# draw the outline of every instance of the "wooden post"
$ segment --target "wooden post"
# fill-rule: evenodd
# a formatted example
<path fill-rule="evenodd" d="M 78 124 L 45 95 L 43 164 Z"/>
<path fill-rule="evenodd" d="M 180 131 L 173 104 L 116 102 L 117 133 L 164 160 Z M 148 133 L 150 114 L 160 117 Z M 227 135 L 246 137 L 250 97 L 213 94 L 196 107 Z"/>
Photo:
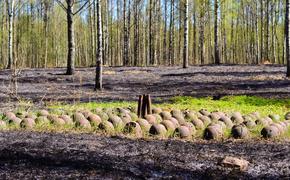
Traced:
<path fill-rule="evenodd" d="M 137 113 L 138 117 L 141 117 L 142 107 L 143 99 L 143 95 L 141 95 L 139 96 L 138 105 L 138 112 Z"/>
<path fill-rule="evenodd" d="M 143 118 L 148 114 L 152 114 L 152 108 L 151 108 L 152 106 L 151 99 L 150 95 L 141 95 L 139 96 L 138 105 L 138 110 L 137 114 L 139 118 Z"/>
<path fill-rule="evenodd" d="M 150 95 L 147 95 L 147 114 L 152 114 L 152 104 Z"/>
<path fill-rule="evenodd" d="M 143 95 L 143 97 L 142 110 L 141 117 L 144 118 L 147 114 L 147 110 L 148 96 L 147 95 Z"/>

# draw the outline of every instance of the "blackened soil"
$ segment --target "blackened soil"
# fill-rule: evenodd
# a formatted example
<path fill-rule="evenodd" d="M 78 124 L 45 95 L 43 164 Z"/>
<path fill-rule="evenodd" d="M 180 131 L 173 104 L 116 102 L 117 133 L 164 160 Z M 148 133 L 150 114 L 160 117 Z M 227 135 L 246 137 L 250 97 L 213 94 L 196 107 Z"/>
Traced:
<path fill-rule="evenodd" d="M 57 179 L 65 179 L 69 178 L 78 179 L 145 179 L 149 178 L 158 179 L 162 178 L 175 179 L 219 179 L 224 178 L 229 179 L 260 178 L 273 179 L 290 178 L 290 142 L 246 141 L 235 141 L 229 140 L 224 142 L 204 141 L 188 142 L 173 140 L 134 140 L 118 137 L 106 137 L 89 134 L 57 134 L 17 131 L 12 131 L 8 132 L 0 132 L 0 179 L 46 179 L 50 178 Z M 231 156 L 244 159 L 250 162 L 249 169 L 243 173 L 236 169 L 222 167 L 219 162 L 226 156 Z"/>
<path fill-rule="evenodd" d="M 182 95 L 198 97 L 221 95 L 254 95 L 266 97 L 286 98 L 290 98 L 290 80 L 285 78 L 286 68 L 282 66 L 272 65 L 246 66 L 247 65 L 223 65 L 219 66 L 196 66 L 185 69 L 178 67 L 123 67 L 105 68 L 104 75 L 104 91 L 96 93 L 93 91 L 94 87 L 94 68 L 79 68 L 74 76 L 61 75 L 66 71 L 62 68 L 52 69 L 30 69 L 22 70 L 18 79 L 18 94 L 17 98 L 11 94 L 10 71 L 4 70 L 0 72 L 0 108 L 6 107 L 14 102 L 18 99 L 24 99 L 40 104 L 49 101 L 77 102 L 100 101 L 129 100 L 137 100 L 138 95 L 143 94 L 151 94 L 154 100 L 166 101 L 170 97 Z"/>

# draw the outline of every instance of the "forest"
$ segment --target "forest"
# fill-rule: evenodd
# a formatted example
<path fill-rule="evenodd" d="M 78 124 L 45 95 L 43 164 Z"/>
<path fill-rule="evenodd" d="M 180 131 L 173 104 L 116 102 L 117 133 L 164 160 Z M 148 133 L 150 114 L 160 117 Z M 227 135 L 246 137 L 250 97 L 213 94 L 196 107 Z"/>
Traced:
<path fill-rule="evenodd" d="M 290 179 L 290 10 L 290 0 L 0 0 L 0 168 L 0 179 Z"/>
<path fill-rule="evenodd" d="M 102 8 L 100 13 L 101 17 L 103 54 L 103 64 L 107 66 L 134 66 L 181 65 L 184 54 L 184 44 L 188 45 L 188 61 L 190 65 L 221 63 L 226 64 L 260 64 L 264 63 L 279 64 L 286 64 L 286 51 L 284 38 L 285 16 L 285 0 L 252 1 L 226 0 L 194 0 L 186 2 L 185 0 L 101 0 L 100 4 Z M 72 23 L 73 43 L 74 52 L 73 57 L 75 66 L 82 67 L 95 66 L 96 62 L 97 34 L 97 10 L 95 1 L 89 0 L 73 1 L 21 0 L 13 2 L 2 0 L 0 4 L 0 56 L 1 68 L 9 67 L 8 37 L 10 28 L 12 36 L 12 56 L 18 68 L 63 67 L 67 65 L 68 47 L 68 37 L 67 32 L 68 24 Z M 66 7 L 70 2 L 73 13 L 72 22 L 68 22 Z"/>

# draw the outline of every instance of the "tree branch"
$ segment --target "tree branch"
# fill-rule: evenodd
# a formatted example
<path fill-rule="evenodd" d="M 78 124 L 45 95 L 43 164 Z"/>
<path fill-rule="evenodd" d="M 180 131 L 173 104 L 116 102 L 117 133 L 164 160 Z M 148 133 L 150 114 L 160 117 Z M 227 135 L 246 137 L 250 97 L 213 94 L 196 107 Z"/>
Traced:
<path fill-rule="evenodd" d="M 87 0 L 77 11 L 72 14 L 75 15 L 77 14 L 84 9 L 84 8 L 89 2 L 89 0 Z M 92 2 L 91 4 L 88 6 L 91 6 Z M 93 0 L 93 2 L 94 2 L 94 1 Z"/>
<path fill-rule="evenodd" d="M 63 3 L 59 0 L 56 0 L 56 1 L 64 11 L 67 11 L 67 9 Z"/>

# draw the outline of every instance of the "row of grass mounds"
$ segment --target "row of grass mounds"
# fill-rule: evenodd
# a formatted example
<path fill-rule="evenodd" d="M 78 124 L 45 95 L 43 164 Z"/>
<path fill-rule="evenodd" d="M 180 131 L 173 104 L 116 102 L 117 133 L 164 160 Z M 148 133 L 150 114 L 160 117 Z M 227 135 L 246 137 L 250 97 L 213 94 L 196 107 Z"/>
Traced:
<path fill-rule="evenodd" d="M 259 112 L 254 112 L 244 115 L 239 112 L 226 113 L 218 111 L 211 112 L 205 109 L 198 110 L 200 111 L 172 109 L 164 109 L 156 107 L 152 109 L 152 114 L 147 115 L 143 118 L 138 118 L 135 108 L 97 108 L 88 110 L 86 109 L 77 110 L 70 112 L 55 112 L 47 110 L 40 110 L 33 112 L 20 111 L 16 112 L 7 112 L 1 113 L 0 120 L 0 129 L 11 129 L 11 128 L 32 130 L 37 129 L 46 130 L 46 128 L 62 128 L 75 129 L 93 132 L 100 132 L 108 134 L 123 134 L 138 138 L 145 137 L 172 138 L 192 139 L 197 138 L 202 138 L 208 140 L 215 139 L 215 140 L 228 138 L 243 139 L 254 137 L 275 138 L 285 136 L 290 130 L 290 112 L 286 113 L 284 117 L 274 114 L 262 117 Z"/>

